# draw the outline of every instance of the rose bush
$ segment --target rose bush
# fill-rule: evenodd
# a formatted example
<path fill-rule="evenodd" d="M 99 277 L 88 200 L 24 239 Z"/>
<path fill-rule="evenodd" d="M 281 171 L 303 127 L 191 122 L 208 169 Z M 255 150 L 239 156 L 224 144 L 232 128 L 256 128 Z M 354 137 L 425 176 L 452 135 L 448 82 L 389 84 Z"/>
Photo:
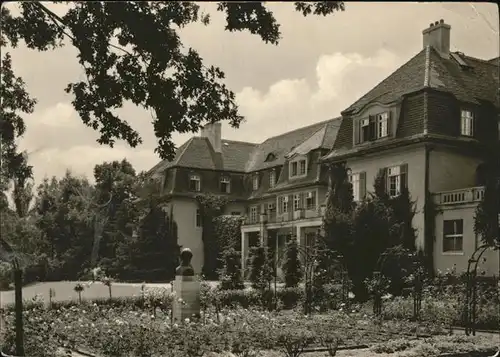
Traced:
<path fill-rule="evenodd" d="M 43 357 L 52 356 L 59 347 L 92 351 L 104 356 L 176 356 L 197 357 L 209 352 L 231 351 L 238 356 L 250 356 L 260 351 L 275 349 L 285 351 L 291 356 L 298 356 L 304 347 L 328 343 L 333 347 L 334 341 L 326 338 L 324 331 L 336 331 L 339 340 L 348 345 L 386 341 L 395 334 L 401 335 L 401 331 L 409 331 L 414 327 L 408 322 L 386 322 L 384 328 L 391 333 L 381 334 L 369 316 L 353 313 L 334 312 L 328 315 L 305 316 L 295 311 L 271 312 L 256 309 L 230 308 L 222 308 L 217 315 L 213 309 L 208 309 L 199 321 L 185 321 L 179 324 L 171 324 L 169 309 L 158 309 L 155 316 L 148 306 L 141 307 L 133 304 L 120 305 L 116 303 L 86 303 L 70 306 L 60 306 L 56 309 L 46 309 L 40 306 L 34 306 L 25 312 L 25 333 L 26 355 Z M 13 353 L 14 339 L 14 315 L 12 311 L 5 311 L 7 329 L 3 345 L 6 353 Z"/>

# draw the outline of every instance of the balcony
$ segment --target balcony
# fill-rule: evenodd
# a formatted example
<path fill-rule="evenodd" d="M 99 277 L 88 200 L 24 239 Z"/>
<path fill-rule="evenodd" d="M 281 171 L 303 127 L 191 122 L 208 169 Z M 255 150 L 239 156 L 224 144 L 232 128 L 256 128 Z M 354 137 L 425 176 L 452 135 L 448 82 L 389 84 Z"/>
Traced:
<path fill-rule="evenodd" d="M 258 216 L 250 216 L 246 217 L 243 224 L 246 225 L 253 225 L 260 224 L 289 222 L 297 220 L 307 219 L 311 219 L 323 217 L 326 209 L 325 205 L 320 205 L 316 208 L 310 209 L 301 209 L 294 211 L 290 211 L 285 213 L 277 214 L 276 211 L 267 211 L 267 213 L 256 215 Z"/>
<path fill-rule="evenodd" d="M 460 189 L 457 190 L 434 193 L 433 196 L 434 203 L 438 205 L 451 205 L 473 203 L 478 203 L 483 200 L 484 196 L 485 188 L 483 187 L 474 187 L 470 188 Z"/>

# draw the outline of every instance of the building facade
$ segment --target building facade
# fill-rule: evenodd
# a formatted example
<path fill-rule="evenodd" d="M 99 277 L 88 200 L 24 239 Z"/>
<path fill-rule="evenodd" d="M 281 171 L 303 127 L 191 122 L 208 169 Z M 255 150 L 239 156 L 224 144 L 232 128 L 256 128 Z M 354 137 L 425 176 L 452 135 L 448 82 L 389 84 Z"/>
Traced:
<path fill-rule="evenodd" d="M 201 219 L 195 197 L 200 193 L 212 193 L 226 196 L 232 200 L 224 213 L 246 216 L 242 229 L 242 265 L 246 263 L 250 247 L 262 244 L 269 246 L 280 257 L 287 239 L 293 236 L 303 245 L 308 244 L 321 225 L 328 184 L 328 175 L 323 164 L 345 162 L 349 170 L 355 202 L 361 200 L 373 189 L 374 179 L 382 168 L 385 175 L 387 194 L 397 196 L 406 186 L 417 206 L 413 224 L 417 231 L 416 246 L 433 255 L 435 268 L 440 270 L 455 267 L 460 271 L 466 269 L 469 257 L 481 244 L 473 229 L 474 213 L 484 194 L 484 162 L 493 151 L 500 152 L 500 120 L 498 59 L 483 60 L 450 51 L 451 27 L 440 20 L 423 31 L 423 47 L 421 51 L 341 113 L 341 117 L 308 126 L 268 139 L 260 144 L 222 140 L 220 123 L 207 125 L 198 137 L 193 137 L 179 148 L 173 161 L 160 163 L 150 172 L 162 180 L 163 192 L 171 197 L 170 203 L 178 226 L 180 245 L 194 249 L 194 269 L 199 272 L 203 263 L 203 249 L 201 237 Z M 499 252 L 487 251 L 479 268 L 489 275 L 498 275 Z"/>
<path fill-rule="evenodd" d="M 420 52 L 358 100 L 342 113 L 342 124 L 332 151 L 321 160 L 328 162 L 345 162 L 350 169 L 355 199 L 362 199 L 373 187 L 374 178 L 382 168 L 385 175 L 387 193 L 391 196 L 397 196 L 403 187 L 407 187 L 417 207 L 413 225 L 417 230 L 416 246 L 433 255 L 435 269 L 440 270 L 455 267 L 459 271 L 466 270 L 469 258 L 480 245 L 480 241 L 474 233 L 474 212 L 484 193 L 484 164 L 487 157 L 499 149 L 500 132 L 499 109 L 499 76 L 497 59 L 486 61 L 450 51 L 450 39 L 451 27 L 440 20 L 423 31 L 423 48 Z M 498 275 L 499 267 L 498 252 L 489 251 L 483 256 L 487 260 L 481 262 L 480 269 L 489 275 Z"/>
<path fill-rule="evenodd" d="M 150 170 L 150 175 L 161 182 L 161 193 L 170 197 L 165 209 L 171 210 L 178 227 L 179 245 L 193 249 L 193 268 L 199 273 L 203 265 L 202 220 L 196 196 L 203 194 L 213 194 L 226 197 L 230 203 L 226 205 L 224 214 L 233 215 L 240 215 L 245 217 L 242 227 L 242 252 L 244 265 L 250 247 L 265 244 L 282 252 L 286 238 L 296 234 L 302 241 L 311 232 L 315 232 L 321 225 L 322 206 L 327 190 L 327 175 L 319 163 L 319 158 L 324 155 L 332 148 L 341 119 L 337 118 L 308 126 L 270 138 L 259 144 L 225 140 L 221 138 L 221 123 L 205 125 L 198 137 L 193 137 L 177 149 L 174 160 L 161 162 Z"/>

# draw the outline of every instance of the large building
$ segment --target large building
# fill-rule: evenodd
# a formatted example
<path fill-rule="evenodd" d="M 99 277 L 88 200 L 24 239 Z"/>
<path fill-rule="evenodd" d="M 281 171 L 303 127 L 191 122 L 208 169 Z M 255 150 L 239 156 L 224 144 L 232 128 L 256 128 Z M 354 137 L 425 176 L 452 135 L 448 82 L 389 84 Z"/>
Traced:
<path fill-rule="evenodd" d="M 374 179 L 380 169 L 384 169 L 386 175 L 387 191 L 391 196 L 399 195 L 403 186 L 408 187 L 417 209 L 413 224 L 417 231 L 417 246 L 433 253 L 435 269 L 444 270 L 455 266 L 459 271 L 467 269 L 468 260 L 480 243 L 473 230 L 475 208 L 484 195 L 483 163 L 491 149 L 500 150 L 498 144 L 500 139 L 499 98 L 499 69 L 498 58 L 489 61 L 471 57 L 459 52 L 450 52 L 450 27 L 441 20 L 423 31 L 423 47 L 420 52 L 345 110 L 342 114 L 342 124 L 332 151 L 322 159 L 331 162 L 346 162 L 351 171 L 355 199 L 361 199 L 372 188 Z M 498 253 L 487 252 L 481 268 L 489 274 L 498 274 L 499 266 Z M 433 206 L 433 212 L 426 218 L 425 210 Z"/>
<path fill-rule="evenodd" d="M 451 27 L 440 20 L 423 31 L 423 47 L 420 52 L 345 110 L 341 117 L 305 127 L 271 138 L 259 144 L 222 140 L 220 123 L 206 126 L 199 137 L 193 137 L 179 148 L 173 161 L 160 163 L 150 171 L 163 180 L 163 191 L 171 197 L 170 201 L 179 229 L 180 244 L 194 250 L 193 266 L 199 272 L 204 261 L 201 235 L 201 219 L 195 197 L 198 193 L 207 192 L 231 197 L 225 213 L 246 216 L 242 231 L 242 257 L 246 257 L 250 246 L 265 244 L 281 251 L 288 236 L 295 236 L 304 245 L 321 225 L 328 179 L 323 163 L 345 162 L 350 169 L 355 200 L 360 200 L 372 189 L 374 178 L 380 169 L 385 169 L 388 194 L 398 196 L 403 186 L 407 186 L 418 210 L 412 223 L 417 230 L 417 246 L 432 252 L 436 269 L 442 270 L 456 266 L 458 270 L 466 269 L 469 257 L 480 244 L 473 230 L 474 210 L 484 194 L 482 167 L 489 150 L 500 142 L 499 67 L 498 59 L 483 60 L 450 50 Z M 487 252 L 480 268 L 488 274 L 498 274 L 499 253 Z M 434 209 L 429 216 L 429 206 Z"/>
<path fill-rule="evenodd" d="M 227 197 L 230 202 L 225 208 L 225 214 L 246 216 L 242 230 L 242 254 L 247 255 L 250 247 L 265 242 L 282 250 L 286 237 L 297 234 L 302 240 L 306 239 L 308 233 L 315 232 L 321 225 L 322 204 L 325 199 L 328 184 L 326 172 L 319 165 L 319 158 L 329 152 L 333 146 L 341 119 L 333 119 L 302 128 L 270 138 L 259 144 L 225 140 L 221 138 L 221 123 L 205 125 L 198 137 L 192 137 L 177 150 L 173 161 L 164 161 L 155 166 L 150 172 L 162 181 L 163 193 L 170 197 L 169 203 L 178 226 L 179 245 L 193 249 L 193 267 L 200 272 L 203 263 L 202 222 L 196 196 L 202 193 L 216 194 Z"/>

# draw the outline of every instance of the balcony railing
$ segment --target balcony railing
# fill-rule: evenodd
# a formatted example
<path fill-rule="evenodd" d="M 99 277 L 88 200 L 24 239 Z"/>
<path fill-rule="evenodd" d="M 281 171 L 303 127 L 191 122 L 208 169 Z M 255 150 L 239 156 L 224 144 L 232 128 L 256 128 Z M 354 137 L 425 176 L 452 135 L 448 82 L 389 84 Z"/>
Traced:
<path fill-rule="evenodd" d="M 251 225 L 261 223 L 269 223 L 286 222 L 296 220 L 306 219 L 311 218 L 318 218 L 323 216 L 325 212 L 326 208 L 323 204 L 314 209 L 301 209 L 281 214 L 277 214 L 276 211 L 269 211 L 266 213 L 251 217 L 246 217 L 243 225 Z"/>
<path fill-rule="evenodd" d="M 449 205 L 469 203 L 477 203 L 483 200 L 484 196 L 485 188 L 483 187 L 471 187 L 473 188 L 468 188 L 450 191 L 439 192 L 433 194 L 434 203 L 440 205 Z"/>

